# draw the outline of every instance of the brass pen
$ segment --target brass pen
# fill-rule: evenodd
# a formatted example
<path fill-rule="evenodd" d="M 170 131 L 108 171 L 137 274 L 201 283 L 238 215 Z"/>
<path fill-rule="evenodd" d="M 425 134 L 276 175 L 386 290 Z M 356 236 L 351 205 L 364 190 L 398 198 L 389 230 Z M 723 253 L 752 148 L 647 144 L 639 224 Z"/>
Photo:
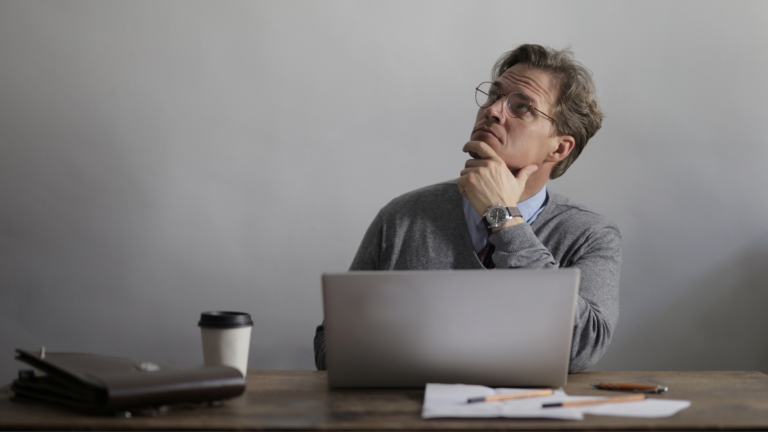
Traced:
<path fill-rule="evenodd" d="M 662 386 L 621 383 L 597 382 L 599 383 L 592 383 L 591 385 L 596 388 L 600 389 L 609 390 L 625 390 L 637 392 L 656 393 L 660 393 L 668 391 L 668 387 Z"/>
<path fill-rule="evenodd" d="M 500 394 L 482 397 L 469 398 L 466 403 L 484 402 L 488 402 L 506 400 L 527 398 L 534 397 L 539 397 L 552 395 L 554 393 L 552 389 L 544 389 L 540 390 L 536 390 L 523 392 L 511 393 Z"/>

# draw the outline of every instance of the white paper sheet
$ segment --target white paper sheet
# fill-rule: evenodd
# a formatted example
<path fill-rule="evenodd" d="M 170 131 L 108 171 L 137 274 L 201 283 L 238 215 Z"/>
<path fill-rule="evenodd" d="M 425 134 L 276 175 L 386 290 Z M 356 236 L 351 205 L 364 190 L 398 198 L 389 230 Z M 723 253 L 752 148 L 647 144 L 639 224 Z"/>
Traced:
<path fill-rule="evenodd" d="M 547 418 L 569 420 L 582 420 L 584 414 L 655 418 L 669 417 L 690 406 L 690 401 L 674 400 L 648 399 L 644 401 L 577 407 L 555 408 L 543 408 L 541 404 L 597 398 L 592 396 L 569 396 L 561 389 L 555 390 L 553 395 L 549 396 L 493 402 L 467 403 L 467 399 L 489 395 L 530 391 L 530 389 L 499 388 L 495 389 L 483 386 L 456 384 L 437 384 L 429 383 L 426 388 L 422 414 L 422 418 L 489 418 L 496 417 L 519 418 Z"/>

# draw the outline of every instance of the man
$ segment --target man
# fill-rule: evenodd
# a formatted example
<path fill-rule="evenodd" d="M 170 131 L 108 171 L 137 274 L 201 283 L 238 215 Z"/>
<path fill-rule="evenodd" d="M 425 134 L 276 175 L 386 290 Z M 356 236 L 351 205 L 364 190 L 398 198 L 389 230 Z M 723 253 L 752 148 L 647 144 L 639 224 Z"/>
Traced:
<path fill-rule="evenodd" d="M 479 108 L 470 139 L 462 149 L 471 156 L 457 180 L 426 187 L 395 198 L 381 210 L 367 231 L 349 270 L 410 270 L 577 267 L 581 272 L 569 373 L 581 372 L 597 362 L 608 346 L 618 318 L 618 289 L 621 258 L 620 234 L 616 226 L 607 219 L 547 189 L 547 180 L 561 176 L 582 152 L 587 142 L 600 128 L 603 116 L 595 97 L 595 88 L 589 71 L 574 60 L 569 50 L 558 51 L 540 46 L 525 44 L 502 56 L 493 68 L 493 83 L 482 83 L 476 90 Z M 325 369 L 324 332 L 321 324 L 315 334 L 315 361 L 318 369 Z"/>

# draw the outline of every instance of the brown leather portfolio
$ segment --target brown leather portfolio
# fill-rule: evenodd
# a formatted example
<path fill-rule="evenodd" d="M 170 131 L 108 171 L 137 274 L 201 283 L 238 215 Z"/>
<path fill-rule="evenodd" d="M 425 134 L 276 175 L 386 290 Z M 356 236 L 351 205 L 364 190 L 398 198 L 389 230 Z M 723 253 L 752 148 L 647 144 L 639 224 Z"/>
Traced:
<path fill-rule="evenodd" d="M 38 372 L 22 371 L 12 385 L 13 399 L 18 401 L 50 404 L 96 414 L 106 414 L 125 411 L 151 410 L 161 406 L 185 403 L 198 403 L 219 401 L 241 395 L 245 390 L 245 379 L 236 368 L 221 366 L 180 367 L 138 362 L 129 359 L 82 353 L 45 353 L 37 354 L 17 349 L 17 359 L 34 367 Z"/>

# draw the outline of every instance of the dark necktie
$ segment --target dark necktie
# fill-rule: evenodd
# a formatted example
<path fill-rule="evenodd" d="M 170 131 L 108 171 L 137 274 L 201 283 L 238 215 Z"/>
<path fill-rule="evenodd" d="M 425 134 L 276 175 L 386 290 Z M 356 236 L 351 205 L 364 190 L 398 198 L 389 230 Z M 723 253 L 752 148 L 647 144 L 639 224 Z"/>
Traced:
<path fill-rule="evenodd" d="M 488 241 L 485 245 L 477 254 L 479 259 L 482 263 L 485 268 L 490 269 L 495 269 L 495 264 L 492 259 L 492 255 L 495 249 L 494 245 Z"/>

